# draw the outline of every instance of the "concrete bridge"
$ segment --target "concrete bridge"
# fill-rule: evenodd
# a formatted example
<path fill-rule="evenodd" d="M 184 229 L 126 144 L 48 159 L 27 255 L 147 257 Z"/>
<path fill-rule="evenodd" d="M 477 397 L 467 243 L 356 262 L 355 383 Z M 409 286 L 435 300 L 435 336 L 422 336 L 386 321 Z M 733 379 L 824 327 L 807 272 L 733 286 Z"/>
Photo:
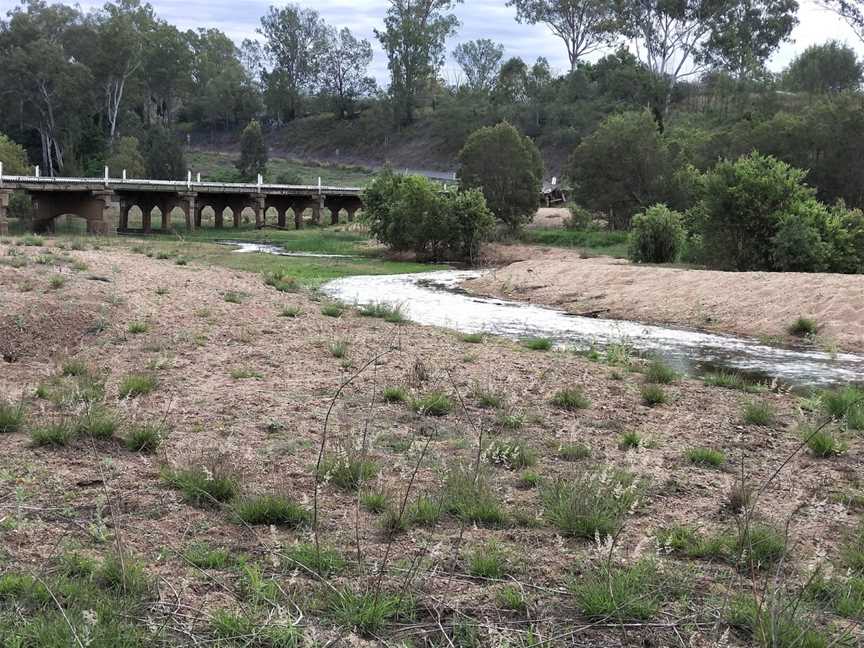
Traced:
<path fill-rule="evenodd" d="M 160 231 L 171 231 L 171 214 L 176 208 L 183 212 L 187 232 L 201 227 L 203 210 L 210 208 L 214 213 L 214 223 L 217 228 L 224 227 L 224 213 L 229 209 L 234 227 L 239 227 L 244 210 L 252 210 L 257 228 L 267 225 L 267 216 L 275 211 L 275 225 L 285 227 L 291 218 L 296 228 L 302 228 L 304 211 L 311 210 L 311 221 L 320 224 L 324 209 L 329 209 L 332 224 L 338 223 L 340 212 L 345 210 L 349 223 L 362 206 L 360 188 L 321 186 L 303 186 L 264 184 L 259 176 L 257 183 L 224 183 L 204 182 L 189 175 L 185 181 L 142 180 L 108 177 L 107 168 L 104 178 L 63 178 L 32 176 L 3 176 L 0 162 L 0 235 L 8 233 L 8 205 L 14 191 L 24 191 L 31 197 L 33 208 L 33 232 L 53 232 L 55 220 L 62 215 L 74 215 L 86 220 L 88 233 L 101 234 L 133 232 L 147 234 L 153 231 L 152 215 L 155 208 L 161 213 Z M 141 228 L 130 228 L 130 211 L 137 206 L 141 213 Z"/>

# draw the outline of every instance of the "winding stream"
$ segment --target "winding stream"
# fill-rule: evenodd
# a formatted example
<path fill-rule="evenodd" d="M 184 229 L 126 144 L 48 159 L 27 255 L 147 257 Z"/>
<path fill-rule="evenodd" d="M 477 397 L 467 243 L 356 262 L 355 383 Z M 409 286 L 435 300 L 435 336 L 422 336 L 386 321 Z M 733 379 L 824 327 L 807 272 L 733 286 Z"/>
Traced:
<path fill-rule="evenodd" d="M 864 384 L 864 356 L 845 353 L 831 354 L 815 350 L 791 349 L 765 345 L 754 339 L 624 321 L 571 315 L 559 310 L 525 303 L 470 295 L 459 289 L 459 284 L 482 274 L 476 271 L 447 270 L 416 274 L 356 276 L 334 280 L 322 285 L 321 292 L 336 300 L 353 305 L 376 303 L 400 306 L 407 318 L 420 324 L 444 327 L 467 333 L 486 333 L 513 339 L 529 337 L 548 337 L 557 345 L 588 349 L 625 341 L 641 354 L 660 356 L 680 371 L 693 375 L 719 369 L 739 372 L 763 379 L 775 379 L 796 388 L 827 387 L 853 383 Z M 282 248 L 244 243 L 244 252 L 286 253 Z"/>

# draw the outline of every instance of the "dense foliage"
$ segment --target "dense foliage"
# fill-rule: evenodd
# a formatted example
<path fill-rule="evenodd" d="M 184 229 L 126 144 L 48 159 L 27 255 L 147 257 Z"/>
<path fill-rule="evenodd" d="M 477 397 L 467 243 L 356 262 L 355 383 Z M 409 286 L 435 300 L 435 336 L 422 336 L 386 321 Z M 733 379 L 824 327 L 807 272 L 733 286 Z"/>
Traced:
<path fill-rule="evenodd" d="M 677 261 L 682 254 L 686 235 L 682 215 L 661 204 L 650 206 L 644 213 L 634 215 L 628 253 L 630 259 L 636 262 L 655 263 L 668 263 Z"/>
<path fill-rule="evenodd" d="M 255 180 L 259 174 L 265 176 L 268 157 L 268 152 L 266 143 L 264 139 L 260 124 L 253 119 L 242 132 L 240 143 L 240 157 L 237 163 L 238 172 L 244 180 Z"/>
<path fill-rule="evenodd" d="M 494 225 L 494 218 L 487 207 L 482 193 L 475 189 L 448 191 L 441 186 L 421 176 L 403 176 L 385 170 L 372 182 L 363 195 L 364 217 L 374 237 L 395 251 L 411 251 L 426 259 L 475 259 L 480 245 L 489 235 Z"/>
<path fill-rule="evenodd" d="M 540 153 L 531 140 L 521 134 L 508 123 L 503 122 L 495 126 L 483 128 L 471 134 L 459 155 L 460 168 L 458 174 L 460 185 L 465 188 L 476 188 L 481 190 L 492 213 L 511 230 L 516 230 L 525 223 L 531 221 L 539 205 L 543 175 L 543 165 Z"/>

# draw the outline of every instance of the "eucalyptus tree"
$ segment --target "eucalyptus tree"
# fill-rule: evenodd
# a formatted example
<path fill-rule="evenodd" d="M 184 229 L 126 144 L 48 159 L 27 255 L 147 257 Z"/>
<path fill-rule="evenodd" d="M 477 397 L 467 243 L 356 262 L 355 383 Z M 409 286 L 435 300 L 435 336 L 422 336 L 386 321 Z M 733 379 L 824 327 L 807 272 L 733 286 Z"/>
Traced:
<path fill-rule="evenodd" d="M 368 67 L 373 57 L 372 46 L 368 40 L 356 38 L 347 27 L 338 31 L 333 28 L 328 28 L 322 54 L 319 85 L 323 93 L 333 99 L 339 119 L 348 118 L 353 114 L 356 101 L 363 96 L 372 94 L 376 88 L 376 81 L 368 75 Z"/>
<path fill-rule="evenodd" d="M 486 92 L 491 90 L 497 77 L 504 51 L 504 46 L 489 39 L 478 39 L 461 43 L 453 50 L 453 56 L 465 75 L 469 87 L 473 90 Z"/>
<path fill-rule="evenodd" d="M 836 13 L 844 19 L 859 39 L 864 43 L 864 0 L 821 0 L 821 4 Z"/>

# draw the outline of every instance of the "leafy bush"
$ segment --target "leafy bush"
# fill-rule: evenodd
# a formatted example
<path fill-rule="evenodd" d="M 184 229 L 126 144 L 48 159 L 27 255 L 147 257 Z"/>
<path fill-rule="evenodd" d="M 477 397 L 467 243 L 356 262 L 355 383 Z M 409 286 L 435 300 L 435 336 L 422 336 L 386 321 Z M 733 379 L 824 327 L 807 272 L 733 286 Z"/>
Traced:
<path fill-rule="evenodd" d="M 663 204 L 657 204 L 650 207 L 643 213 L 633 216 L 628 255 L 631 260 L 638 263 L 669 263 L 677 261 L 682 252 L 686 235 L 681 214 L 671 210 Z"/>
<path fill-rule="evenodd" d="M 364 209 L 363 213 L 372 234 L 379 241 L 396 251 L 412 251 L 425 258 L 451 258 L 473 260 L 478 253 L 480 244 L 489 236 L 495 221 L 480 190 L 444 191 L 425 177 L 397 175 L 388 170 L 383 172 L 368 186 L 363 195 Z"/>
<path fill-rule="evenodd" d="M 543 175 L 543 165 L 539 150 L 530 139 L 522 135 L 510 124 L 503 122 L 494 126 L 481 128 L 470 135 L 458 156 L 460 164 L 458 176 L 461 187 L 481 190 L 488 207 L 494 215 L 512 231 L 518 230 L 523 224 L 531 221 L 539 206 Z"/>

